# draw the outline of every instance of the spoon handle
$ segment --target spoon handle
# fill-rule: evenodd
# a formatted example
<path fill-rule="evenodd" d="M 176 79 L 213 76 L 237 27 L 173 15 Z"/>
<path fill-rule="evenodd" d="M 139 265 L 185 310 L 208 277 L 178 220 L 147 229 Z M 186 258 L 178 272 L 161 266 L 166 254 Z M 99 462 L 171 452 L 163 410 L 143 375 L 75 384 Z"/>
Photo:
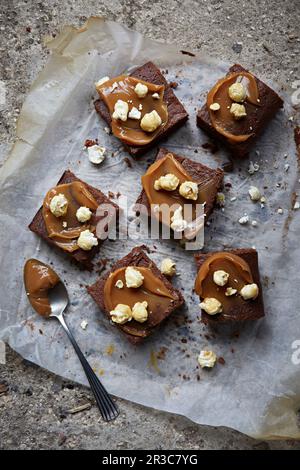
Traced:
<path fill-rule="evenodd" d="M 98 406 L 102 416 L 105 421 L 110 421 L 114 419 L 118 416 L 119 412 L 117 407 L 104 387 L 101 383 L 84 356 L 67 325 L 63 316 L 63 313 L 57 317 L 68 336 L 76 352 L 84 370 L 96 400 Z"/>

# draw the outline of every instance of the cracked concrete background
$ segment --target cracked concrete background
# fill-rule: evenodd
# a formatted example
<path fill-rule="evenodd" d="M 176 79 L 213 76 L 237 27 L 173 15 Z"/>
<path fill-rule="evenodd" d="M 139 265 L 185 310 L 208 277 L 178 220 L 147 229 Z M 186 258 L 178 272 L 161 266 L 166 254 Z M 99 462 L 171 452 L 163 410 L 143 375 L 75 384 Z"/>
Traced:
<path fill-rule="evenodd" d="M 287 84 L 292 93 L 292 82 L 300 79 L 298 63 L 300 49 L 299 0 L 269 0 L 262 2 L 253 0 L 236 2 L 216 0 L 206 1 L 148 0 L 66 0 L 62 1 L 0 0 L 0 155 L 3 160 L 15 138 L 15 124 L 25 96 L 38 73 L 47 59 L 47 51 L 43 46 L 43 36 L 56 34 L 64 24 L 80 25 L 91 15 L 102 15 L 126 25 L 158 40 L 177 43 L 182 48 L 200 50 L 232 63 L 237 61 L 263 75 Z M 63 380 L 29 363 L 7 348 L 7 364 L 0 366 L 0 449 L 52 449 L 59 448 L 98 449 L 171 449 L 300 449 L 300 443 L 289 441 L 265 442 L 257 441 L 232 430 L 196 425 L 184 418 L 149 409 L 118 399 L 121 415 L 115 422 L 107 424 L 102 421 L 89 390 L 83 387 Z M 87 403 L 87 409 L 73 414 L 74 408 Z"/>

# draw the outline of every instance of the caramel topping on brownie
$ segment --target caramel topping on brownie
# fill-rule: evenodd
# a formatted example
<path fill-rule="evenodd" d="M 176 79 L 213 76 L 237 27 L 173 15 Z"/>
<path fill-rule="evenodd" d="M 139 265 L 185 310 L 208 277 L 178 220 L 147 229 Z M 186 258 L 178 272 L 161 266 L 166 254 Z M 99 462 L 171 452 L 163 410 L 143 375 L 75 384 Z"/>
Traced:
<path fill-rule="evenodd" d="M 197 185 L 197 198 L 194 200 L 180 195 L 185 193 L 180 190 L 182 183 L 189 182 L 197 183 L 186 171 L 180 163 L 174 157 L 171 153 L 167 153 L 164 157 L 153 163 L 142 177 L 142 182 L 143 188 L 147 196 L 149 204 L 152 205 L 153 214 L 159 216 L 160 221 L 170 225 L 172 216 L 176 208 L 181 206 L 183 210 L 182 214 L 187 222 L 193 221 L 197 216 L 197 204 L 203 204 L 206 202 L 211 184 L 207 184 Z M 166 175 L 173 175 L 179 180 L 176 189 L 172 190 L 166 190 L 162 188 L 157 191 L 155 182 Z M 162 220 L 161 212 L 156 212 L 153 206 L 164 204 L 172 208 L 169 219 Z M 184 211 L 184 205 L 188 205 L 191 206 L 191 211 Z"/>
<path fill-rule="evenodd" d="M 222 305 L 222 312 L 224 315 L 232 309 L 241 305 L 245 300 L 239 294 L 243 287 L 253 283 L 253 277 L 248 263 L 240 257 L 234 254 L 226 252 L 218 252 L 208 257 L 204 262 L 200 268 L 195 283 L 195 291 L 201 299 L 217 299 Z M 223 275 L 223 283 L 222 280 L 222 273 Z"/>
<path fill-rule="evenodd" d="M 41 316 L 48 316 L 51 312 L 51 310 L 48 295 L 48 291 L 60 282 L 60 280 L 56 273 L 47 265 L 35 259 L 30 259 L 25 263 L 24 270 L 24 279 L 25 289 L 29 300 L 34 310 Z"/>
<path fill-rule="evenodd" d="M 241 142 L 246 141 L 252 134 L 251 129 L 249 126 L 250 116 L 255 114 L 259 105 L 259 96 L 258 89 L 255 77 L 248 72 L 242 71 L 228 74 L 225 78 L 218 81 L 208 94 L 207 99 L 207 106 L 209 110 L 211 122 L 214 128 L 232 142 Z M 245 91 L 245 97 L 241 96 L 234 100 L 235 93 L 231 94 L 229 89 L 234 84 L 241 84 Z M 240 114 L 235 114 L 234 106 L 239 109 Z"/>
<path fill-rule="evenodd" d="M 127 287 L 125 272 L 128 267 L 122 267 L 110 274 L 105 283 L 104 288 L 104 299 L 105 309 L 109 312 L 113 311 L 117 305 L 122 304 L 129 306 L 131 310 L 137 302 L 147 302 L 148 318 L 144 323 L 139 323 L 133 319 L 126 323 L 118 326 L 127 333 L 136 336 L 147 336 L 147 329 L 151 328 L 159 324 L 165 317 L 165 313 L 170 307 L 176 299 L 172 295 L 172 294 L 167 288 L 162 280 L 155 276 L 151 269 L 146 267 L 140 267 L 134 266 L 135 270 L 139 271 L 143 278 L 142 286 L 136 287 Z M 122 284 L 118 282 L 122 280 Z"/>
<path fill-rule="evenodd" d="M 132 77 L 124 75 L 120 75 L 99 85 L 96 84 L 96 88 L 101 98 L 107 106 L 111 115 L 112 121 L 111 126 L 113 134 L 125 143 L 132 146 L 141 146 L 146 145 L 153 141 L 162 130 L 168 120 L 167 104 L 163 101 L 165 85 L 157 85 Z M 149 126 L 153 121 L 153 117 L 157 119 L 153 127 Z M 156 112 L 149 117 L 148 114 Z M 121 113 L 118 113 L 118 105 Z M 145 115 L 147 115 L 143 122 L 142 121 Z"/>
<path fill-rule="evenodd" d="M 80 207 L 86 207 L 95 213 L 98 206 L 98 203 L 82 182 L 78 181 L 73 182 L 59 185 L 48 191 L 43 203 L 43 215 L 47 231 L 49 237 L 55 241 L 56 245 L 68 252 L 73 252 L 79 248 L 77 241 L 82 231 L 86 230 L 95 231 L 95 227 L 93 224 L 93 216 L 88 223 L 80 223 L 75 214 Z M 63 195 L 67 202 L 67 209 L 65 215 L 57 216 L 52 213 L 50 209 L 51 200 L 57 195 Z"/>

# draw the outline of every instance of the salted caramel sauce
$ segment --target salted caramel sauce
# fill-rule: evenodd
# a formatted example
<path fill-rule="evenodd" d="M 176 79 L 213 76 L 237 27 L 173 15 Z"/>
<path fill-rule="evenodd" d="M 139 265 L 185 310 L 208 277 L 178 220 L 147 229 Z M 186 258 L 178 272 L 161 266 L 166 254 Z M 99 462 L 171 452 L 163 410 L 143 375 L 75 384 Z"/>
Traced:
<path fill-rule="evenodd" d="M 244 286 L 244 285 L 253 283 L 253 277 L 248 263 L 240 257 L 234 254 L 226 252 L 218 252 L 208 257 L 201 266 L 198 272 L 195 283 L 195 291 L 199 296 L 202 299 L 209 297 L 215 298 L 220 301 L 223 307 L 222 314 L 226 315 L 227 311 L 232 310 L 235 306 L 239 306 L 245 302 L 238 293 Z M 213 280 L 213 273 L 218 270 L 223 270 L 229 274 L 229 278 L 227 284 L 224 286 L 218 286 Z M 226 296 L 225 292 L 228 287 L 237 289 L 237 293 L 231 296 Z"/>
<path fill-rule="evenodd" d="M 166 103 L 163 101 L 165 88 L 164 85 L 157 85 L 125 75 L 121 75 L 105 82 L 96 88 L 101 98 L 107 106 L 111 115 L 113 115 L 115 103 L 119 100 L 127 102 L 129 106 L 129 111 L 134 107 L 141 111 L 141 120 L 146 113 L 156 110 L 162 120 L 162 124 L 153 132 L 145 132 L 140 126 L 140 120 L 133 119 L 129 118 L 124 122 L 120 120 L 112 118 L 111 127 L 113 134 L 125 143 L 132 146 L 141 146 L 149 144 L 162 130 L 168 120 L 168 112 Z M 139 98 L 134 89 L 138 83 L 142 83 L 148 87 L 148 94 L 143 98 Z M 159 100 L 152 97 L 153 93 L 159 93 Z M 139 108 L 141 104 L 142 109 Z M 114 85 L 116 82 L 117 86 Z"/>
<path fill-rule="evenodd" d="M 104 285 L 104 301 L 105 307 L 108 312 L 112 311 L 118 304 L 124 304 L 132 308 L 136 302 L 140 302 L 147 301 L 148 305 L 148 317 L 147 321 L 141 324 L 133 320 L 122 325 L 118 325 L 126 332 L 135 336 L 145 336 L 147 329 L 152 328 L 161 322 L 165 317 L 164 313 L 170 308 L 175 299 L 160 278 L 156 277 L 150 268 L 144 267 L 133 267 L 137 270 L 144 276 L 143 284 L 138 288 L 126 288 L 125 272 L 126 267 L 120 268 L 110 274 Z M 115 286 L 117 280 L 123 281 L 123 288 L 119 288 Z"/>
<path fill-rule="evenodd" d="M 232 73 L 217 82 L 217 83 L 208 94 L 207 99 L 207 105 L 209 112 L 212 125 L 218 132 L 223 135 L 229 140 L 236 143 L 246 141 L 252 134 L 249 124 L 251 121 L 251 116 L 255 114 L 259 105 L 259 93 L 255 77 L 251 74 L 247 72 L 235 72 L 237 73 Z M 228 92 L 229 87 L 236 82 L 242 83 L 246 90 L 247 94 L 245 101 L 242 103 L 245 107 L 247 115 L 245 118 L 238 120 L 235 119 L 230 112 L 230 108 L 233 102 L 230 98 Z M 209 110 L 212 103 L 219 103 L 221 108 L 217 111 Z"/>
<path fill-rule="evenodd" d="M 25 289 L 29 300 L 34 310 L 41 316 L 50 316 L 51 310 L 48 295 L 49 290 L 56 286 L 61 281 L 57 275 L 51 268 L 51 267 L 35 259 L 30 259 L 25 263 L 24 270 L 24 279 Z"/>
<path fill-rule="evenodd" d="M 206 184 L 205 182 L 198 184 L 198 197 L 195 201 L 182 197 L 179 192 L 179 185 L 186 181 L 192 181 L 197 183 L 185 170 L 181 164 L 177 161 L 171 153 L 167 153 L 164 157 L 153 163 L 142 177 L 142 182 L 143 188 L 147 196 L 150 206 L 160 205 L 165 204 L 170 207 L 174 206 L 175 207 L 182 206 L 184 219 L 190 222 L 197 217 L 197 205 L 205 203 L 209 194 L 210 184 Z M 158 190 L 154 190 L 154 181 L 169 173 L 174 174 L 179 180 L 179 184 L 176 190 L 172 191 L 167 191 L 162 189 Z M 175 210 L 171 210 L 169 219 L 162 222 L 169 224 L 170 225 L 171 220 L 170 220 Z M 190 215 L 188 211 L 184 211 L 184 205 L 188 204 L 192 209 Z M 162 215 L 161 212 L 154 211 L 153 214 L 158 216 L 160 221 L 162 221 Z"/>
<path fill-rule="evenodd" d="M 73 252 L 78 249 L 77 240 L 83 230 L 95 231 L 95 227 L 90 222 L 82 224 L 76 219 L 76 212 L 79 207 L 83 206 L 88 207 L 94 214 L 98 206 L 97 202 L 93 196 L 88 190 L 85 184 L 79 181 L 75 181 L 73 182 L 59 185 L 48 191 L 43 203 L 43 215 L 49 238 L 50 237 L 61 248 L 69 252 Z M 50 203 L 52 198 L 59 194 L 63 194 L 68 201 L 68 208 L 65 216 L 57 217 L 50 212 Z M 66 227 L 64 227 L 64 222 L 66 222 Z"/>

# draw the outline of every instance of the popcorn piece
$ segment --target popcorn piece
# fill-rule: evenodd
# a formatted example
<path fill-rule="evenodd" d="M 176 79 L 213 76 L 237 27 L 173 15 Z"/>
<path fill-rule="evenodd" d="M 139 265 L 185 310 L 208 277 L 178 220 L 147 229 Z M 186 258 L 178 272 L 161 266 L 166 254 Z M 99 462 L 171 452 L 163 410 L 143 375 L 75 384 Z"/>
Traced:
<path fill-rule="evenodd" d="M 217 358 L 216 354 L 212 351 L 206 350 L 202 350 L 198 356 L 198 362 L 202 369 L 203 368 L 213 368 L 216 362 Z"/>
<path fill-rule="evenodd" d="M 145 85 L 141 83 L 139 83 L 135 86 L 134 90 L 137 95 L 139 98 L 143 98 L 147 95 L 148 91 L 148 87 Z"/>
<path fill-rule="evenodd" d="M 177 232 L 181 232 L 185 230 L 187 226 L 187 222 L 183 219 L 182 212 L 182 206 L 179 206 L 174 212 L 173 216 L 171 218 L 171 224 L 170 226 L 173 231 Z"/>
<path fill-rule="evenodd" d="M 230 98 L 234 101 L 238 103 L 240 103 L 244 101 L 246 97 L 247 93 L 245 88 L 242 83 L 238 82 L 234 83 L 228 88 L 228 93 Z"/>
<path fill-rule="evenodd" d="M 143 283 L 144 277 L 138 270 L 133 267 L 127 267 L 125 271 L 125 275 L 126 285 L 129 288 L 136 288 L 140 287 Z"/>
<path fill-rule="evenodd" d="M 266 198 L 267 197 L 263 196 L 260 198 L 260 201 L 263 205 L 266 201 Z"/>
<path fill-rule="evenodd" d="M 258 171 L 260 167 L 258 167 L 260 166 L 256 163 L 253 164 L 252 160 L 249 164 L 248 171 L 249 174 L 251 175 Z"/>
<path fill-rule="evenodd" d="M 248 223 L 249 221 L 249 216 L 247 215 L 242 216 L 239 220 L 239 223 L 242 225 L 244 225 Z"/>
<path fill-rule="evenodd" d="M 87 148 L 89 161 L 94 164 L 99 164 L 103 162 L 105 158 L 106 147 L 101 147 L 98 145 L 93 145 Z"/>
<path fill-rule="evenodd" d="M 92 214 L 91 210 L 88 208 L 84 206 L 82 206 L 78 208 L 76 212 L 76 217 L 78 221 L 83 223 L 89 221 L 92 215 Z"/>
<path fill-rule="evenodd" d="M 233 103 L 230 108 L 230 113 L 233 115 L 234 119 L 238 120 L 241 119 L 247 115 L 246 112 L 245 106 L 237 103 Z"/>
<path fill-rule="evenodd" d="M 233 287 L 228 287 L 225 292 L 225 296 L 231 296 L 237 293 L 237 289 L 231 288 Z"/>
<path fill-rule="evenodd" d="M 258 223 L 256 220 L 253 220 L 251 223 L 252 226 L 255 227 L 259 224 Z"/>
<path fill-rule="evenodd" d="M 251 199 L 251 200 L 255 202 L 261 199 L 261 194 L 260 190 L 256 187 L 251 185 L 248 191 L 249 195 Z"/>
<path fill-rule="evenodd" d="M 111 91 L 114 91 L 117 87 L 118 89 L 118 84 L 119 83 L 115 82 L 112 84 Z"/>
<path fill-rule="evenodd" d="M 179 190 L 180 195 L 185 198 L 191 200 L 197 200 L 198 198 L 198 184 L 194 182 L 190 181 L 186 181 L 180 185 Z"/>
<path fill-rule="evenodd" d="M 161 118 L 155 109 L 153 111 L 144 115 L 140 123 L 140 125 L 143 130 L 147 132 L 152 132 L 156 130 L 161 124 L 162 122 Z"/>
<path fill-rule="evenodd" d="M 141 103 L 140 103 L 138 107 L 139 110 L 142 111 L 143 107 Z"/>
<path fill-rule="evenodd" d="M 110 311 L 111 320 L 116 323 L 121 324 L 123 324 L 127 322 L 132 320 L 132 312 L 131 308 L 127 305 L 123 304 L 118 304 L 115 308 L 114 310 Z"/>
<path fill-rule="evenodd" d="M 65 221 L 63 221 L 62 226 L 63 224 L 63 228 L 67 228 L 67 222 Z"/>
<path fill-rule="evenodd" d="M 98 80 L 95 84 L 96 88 L 100 86 L 109 80 L 109 77 L 107 76 L 102 77 L 99 81 Z"/>
<path fill-rule="evenodd" d="M 282 208 L 278 208 L 277 213 L 279 214 L 283 214 L 283 209 Z"/>
<path fill-rule="evenodd" d="M 223 270 L 218 270 L 213 273 L 213 282 L 219 286 L 225 286 L 228 281 L 229 277 L 229 274 Z"/>
<path fill-rule="evenodd" d="M 220 192 L 218 192 L 216 196 L 216 202 L 220 207 L 224 207 L 225 203 L 225 197 L 224 193 Z"/>
<path fill-rule="evenodd" d="M 112 118 L 115 119 L 119 119 L 125 122 L 127 119 L 129 108 L 128 103 L 124 101 L 119 99 L 115 104 L 114 107 L 114 111 L 112 115 Z"/>
<path fill-rule="evenodd" d="M 132 107 L 132 108 L 129 113 L 128 116 L 128 117 L 132 119 L 139 120 L 141 117 L 141 113 L 136 107 Z"/>
<path fill-rule="evenodd" d="M 85 230 L 81 232 L 79 237 L 77 241 L 78 246 L 82 249 L 86 251 L 87 251 L 91 250 L 93 246 L 97 246 L 98 245 L 98 241 L 94 234 L 89 230 Z"/>
<path fill-rule="evenodd" d="M 299 201 L 296 201 L 294 204 L 293 208 L 294 210 L 298 210 L 300 208 L 300 204 Z"/>
<path fill-rule="evenodd" d="M 173 191 L 178 187 L 179 183 L 179 179 L 173 174 L 170 173 L 163 176 L 162 176 L 154 182 L 154 189 L 157 190 L 163 189 L 169 191 Z"/>
<path fill-rule="evenodd" d="M 65 194 L 59 193 L 60 194 L 56 195 L 51 199 L 50 204 L 50 210 L 52 214 L 56 217 L 60 217 L 66 214 L 67 213 L 68 205 L 68 201 L 64 195 Z"/>
<path fill-rule="evenodd" d="M 214 103 L 213 103 L 209 106 L 210 110 L 215 111 L 221 110 L 220 109 L 220 104 L 216 102 Z"/>
<path fill-rule="evenodd" d="M 144 302 L 139 302 L 135 303 L 132 309 L 132 313 L 133 319 L 139 322 L 140 323 L 144 323 L 148 318 L 148 313 L 147 309 L 148 305 L 147 301 L 142 301 Z"/>
<path fill-rule="evenodd" d="M 161 265 L 161 271 L 164 275 L 169 276 L 173 276 L 176 272 L 176 263 L 169 258 L 166 258 L 162 260 Z"/>
<path fill-rule="evenodd" d="M 153 99 L 159 99 L 160 97 L 161 96 L 157 93 L 153 93 L 152 96 Z"/>
<path fill-rule="evenodd" d="M 120 279 L 116 281 L 115 286 L 120 289 L 122 289 L 124 286 L 124 284 L 122 280 Z"/>
<path fill-rule="evenodd" d="M 206 313 L 210 315 L 214 315 L 218 313 L 222 312 L 222 304 L 215 298 L 210 298 L 208 297 L 204 299 L 204 301 L 199 304 L 201 309 L 203 309 Z"/>
<path fill-rule="evenodd" d="M 240 294 L 243 298 L 244 300 L 255 299 L 256 299 L 259 293 L 259 290 L 257 284 L 253 283 L 254 284 L 248 284 L 243 287 L 240 292 Z"/>
<path fill-rule="evenodd" d="M 88 323 L 86 320 L 83 320 L 80 325 L 83 330 L 86 330 Z"/>

